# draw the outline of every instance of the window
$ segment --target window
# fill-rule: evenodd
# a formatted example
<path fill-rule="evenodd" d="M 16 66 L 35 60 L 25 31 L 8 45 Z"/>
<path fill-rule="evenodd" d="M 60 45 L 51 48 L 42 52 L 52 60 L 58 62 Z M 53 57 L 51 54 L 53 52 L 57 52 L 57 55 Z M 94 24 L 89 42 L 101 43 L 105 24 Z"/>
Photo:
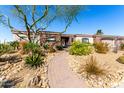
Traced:
<path fill-rule="evenodd" d="M 87 38 L 82 38 L 82 42 L 89 43 L 89 39 Z"/>
<path fill-rule="evenodd" d="M 46 40 L 49 42 L 55 42 L 55 38 L 53 37 L 51 37 Z"/>

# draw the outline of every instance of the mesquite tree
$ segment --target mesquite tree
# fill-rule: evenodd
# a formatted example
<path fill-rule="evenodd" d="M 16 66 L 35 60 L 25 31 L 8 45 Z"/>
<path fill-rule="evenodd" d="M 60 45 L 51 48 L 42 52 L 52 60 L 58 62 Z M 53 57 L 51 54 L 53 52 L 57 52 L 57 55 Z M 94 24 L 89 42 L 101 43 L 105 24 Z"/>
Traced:
<path fill-rule="evenodd" d="M 40 32 L 38 31 L 43 31 L 47 29 L 51 23 L 55 20 L 59 21 L 63 21 L 65 23 L 65 27 L 63 31 L 61 33 L 67 32 L 66 31 L 67 29 L 73 21 L 74 20 L 78 21 L 77 20 L 77 18 L 76 18 L 79 13 L 80 12 L 85 9 L 83 8 L 86 6 L 72 6 L 74 5 L 68 6 L 64 6 L 66 5 L 60 6 L 55 5 L 51 6 L 45 5 L 40 6 L 30 5 L 25 6 L 23 5 L 13 5 L 15 6 L 11 6 L 12 14 L 16 16 L 17 18 L 17 20 L 21 20 L 21 25 L 22 23 L 27 33 L 27 35 L 29 42 L 32 42 L 36 37 L 36 35 Z M 9 27 L 11 30 L 12 31 L 19 31 L 17 27 L 12 26 L 10 18 L 10 16 L 8 15 L 1 14 L 0 17 L 0 22 L 5 25 Z M 33 35 L 33 40 L 31 36 L 31 35 Z M 18 35 L 21 39 L 22 37 Z"/>

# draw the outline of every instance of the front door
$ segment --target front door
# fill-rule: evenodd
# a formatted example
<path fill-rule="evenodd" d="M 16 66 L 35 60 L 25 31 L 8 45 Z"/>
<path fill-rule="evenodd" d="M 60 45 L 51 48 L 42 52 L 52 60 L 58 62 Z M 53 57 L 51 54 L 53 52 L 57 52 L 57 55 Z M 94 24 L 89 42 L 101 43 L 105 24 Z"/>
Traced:
<path fill-rule="evenodd" d="M 69 43 L 69 37 L 63 37 L 61 38 L 62 42 L 62 46 L 64 47 L 68 47 Z"/>

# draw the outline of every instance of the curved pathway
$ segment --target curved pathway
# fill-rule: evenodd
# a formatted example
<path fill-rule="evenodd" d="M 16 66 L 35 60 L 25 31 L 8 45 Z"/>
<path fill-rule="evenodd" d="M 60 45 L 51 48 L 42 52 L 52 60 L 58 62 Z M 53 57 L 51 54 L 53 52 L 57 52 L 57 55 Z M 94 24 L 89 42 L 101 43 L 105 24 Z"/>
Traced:
<path fill-rule="evenodd" d="M 51 88 L 82 88 L 86 87 L 86 85 L 83 79 L 79 79 L 75 74 L 69 67 L 68 64 L 68 59 L 69 61 L 68 57 L 68 53 L 64 51 L 61 52 L 53 57 L 50 61 L 48 68 L 48 75 L 49 83 Z"/>

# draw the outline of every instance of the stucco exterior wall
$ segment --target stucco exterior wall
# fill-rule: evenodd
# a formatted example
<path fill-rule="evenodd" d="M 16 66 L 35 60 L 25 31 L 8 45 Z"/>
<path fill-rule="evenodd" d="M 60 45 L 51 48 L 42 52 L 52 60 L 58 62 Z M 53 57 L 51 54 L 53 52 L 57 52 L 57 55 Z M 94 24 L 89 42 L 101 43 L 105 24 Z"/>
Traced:
<path fill-rule="evenodd" d="M 110 48 L 115 47 L 115 40 L 100 40 L 104 43 L 110 44 L 108 45 Z"/>
<path fill-rule="evenodd" d="M 88 38 L 89 39 L 89 43 L 94 43 L 94 41 L 93 37 L 75 37 L 75 41 L 80 41 L 81 43 L 83 38 Z"/>
<path fill-rule="evenodd" d="M 27 35 L 21 34 L 18 35 L 20 36 L 24 36 L 26 38 L 22 39 L 15 34 L 13 34 L 13 39 L 16 41 L 28 41 Z M 37 42 L 37 40 L 39 44 L 40 42 L 40 35 L 37 35 L 34 42 Z M 32 37 L 32 36 L 31 35 L 31 37 Z"/>

